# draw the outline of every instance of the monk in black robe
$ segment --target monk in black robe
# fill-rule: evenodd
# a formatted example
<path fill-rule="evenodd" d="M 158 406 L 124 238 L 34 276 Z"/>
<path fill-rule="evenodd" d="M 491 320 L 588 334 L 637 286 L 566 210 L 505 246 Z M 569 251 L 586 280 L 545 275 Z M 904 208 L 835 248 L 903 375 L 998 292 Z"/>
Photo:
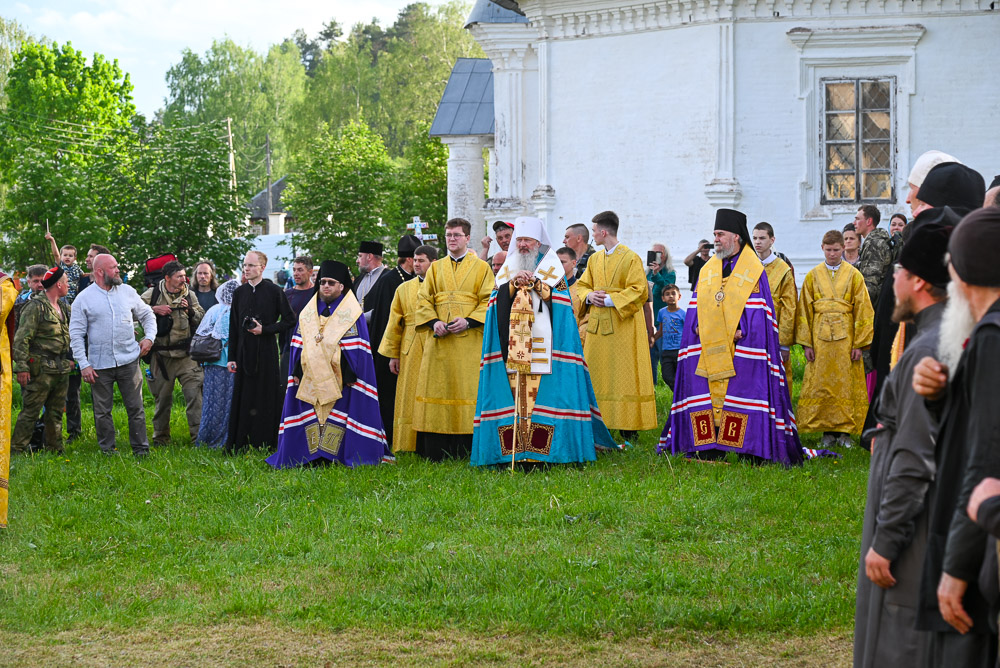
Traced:
<path fill-rule="evenodd" d="M 368 328 L 374 361 L 375 373 L 379 396 L 379 407 L 389 448 L 392 449 L 395 400 L 398 376 L 389 370 L 389 359 L 377 353 L 389 321 L 391 306 L 397 287 L 414 278 L 413 257 L 415 249 L 420 246 L 420 239 L 412 235 L 406 235 L 400 239 L 397 247 L 398 265 L 392 271 L 385 271 L 365 297 L 366 309 L 370 308 L 372 313 Z"/>
<path fill-rule="evenodd" d="M 247 281 L 234 292 L 230 316 L 230 333 L 228 359 L 228 368 L 235 376 L 228 438 L 224 450 L 231 454 L 249 447 L 275 449 L 284 394 L 280 379 L 278 336 L 295 325 L 296 318 L 282 289 L 271 282 L 262 279 L 267 260 L 263 253 L 251 251 L 245 255 L 243 270 Z"/>

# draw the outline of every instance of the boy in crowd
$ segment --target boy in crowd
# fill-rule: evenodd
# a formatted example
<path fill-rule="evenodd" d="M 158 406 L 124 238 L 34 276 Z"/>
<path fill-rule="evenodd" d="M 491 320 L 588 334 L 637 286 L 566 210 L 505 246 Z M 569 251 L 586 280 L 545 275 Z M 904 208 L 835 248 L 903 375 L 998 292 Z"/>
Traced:
<path fill-rule="evenodd" d="M 66 298 L 70 304 L 75 298 L 78 291 L 79 283 L 82 272 L 79 266 L 76 262 L 77 258 L 77 248 L 71 245 L 64 245 L 59 249 L 54 238 L 50 232 L 46 232 L 45 238 L 50 242 L 53 255 L 57 260 L 58 265 L 64 272 L 69 281 L 69 291 Z"/>
<path fill-rule="evenodd" d="M 661 295 L 666 305 L 660 309 L 657 315 L 657 329 L 654 335 L 654 339 L 661 340 L 661 372 L 666 385 L 673 391 L 676 374 L 677 360 L 686 313 L 684 309 L 679 308 L 678 303 L 681 297 L 679 288 L 674 284 L 669 284 L 663 287 Z"/>

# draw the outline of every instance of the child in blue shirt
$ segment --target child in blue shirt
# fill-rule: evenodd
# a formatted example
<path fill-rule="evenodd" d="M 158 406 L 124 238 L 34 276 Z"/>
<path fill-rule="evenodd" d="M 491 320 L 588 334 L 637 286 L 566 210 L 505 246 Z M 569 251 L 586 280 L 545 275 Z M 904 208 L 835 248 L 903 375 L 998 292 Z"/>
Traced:
<path fill-rule="evenodd" d="M 673 391 L 676 374 L 677 360 L 685 318 L 685 310 L 678 307 L 678 302 L 681 296 L 679 288 L 674 284 L 665 285 L 662 291 L 662 297 L 666 305 L 657 314 L 658 326 L 653 339 L 661 340 L 661 366 L 663 378 L 669 388 Z"/>

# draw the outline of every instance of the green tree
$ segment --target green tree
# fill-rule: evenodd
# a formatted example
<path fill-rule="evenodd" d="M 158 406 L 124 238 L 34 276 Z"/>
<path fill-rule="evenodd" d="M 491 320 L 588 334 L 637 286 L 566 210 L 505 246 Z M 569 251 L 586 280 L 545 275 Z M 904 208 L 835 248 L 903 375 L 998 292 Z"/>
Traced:
<path fill-rule="evenodd" d="M 18 267 L 36 261 L 51 262 L 44 237 L 47 222 L 59 242 L 80 245 L 108 242 L 108 216 L 96 194 L 109 176 L 99 168 L 105 158 L 121 159 L 132 131 L 130 123 L 135 115 L 129 78 L 116 64 L 95 53 L 90 62 L 68 43 L 48 45 L 25 41 L 13 60 L 6 89 L 8 107 L 0 116 L 0 177 L 9 190 L 3 213 L 5 240 L 2 250 L 3 260 Z"/>
<path fill-rule="evenodd" d="M 31 38 L 26 30 L 16 21 L 0 17 L 0 111 L 6 107 L 6 99 L 5 90 L 9 72 L 13 64 L 13 56 L 20 50 L 22 42 Z"/>
<path fill-rule="evenodd" d="M 223 273 L 234 270 L 243 254 L 250 248 L 249 227 L 245 219 L 245 210 L 238 206 L 231 186 L 227 142 L 223 135 L 224 123 L 216 122 L 200 126 L 167 128 L 154 123 L 136 133 L 134 145 L 125 160 L 105 164 L 105 168 L 116 173 L 100 193 L 113 223 L 111 233 L 113 245 L 120 250 L 119 262 L 132 270 L 136 282 L 141 281 L 140 270 L 145 259 L 170 251 L 188 266 L 200 258 L 210 258 Z"/>
<path fill-rule="evenodd" d="M 409 220 L 414 216 L 419 216 L 421 220 L 431 225 L 425 232 L 443 234 L 443 225 L 447 218 L 447 167 L 448 151 L 438 138 L 428 136 L 429 124 L 425 121 L 416 126 L 418 131 L 414 139 L 406 146 L 405 165 L 402 173 L 401 184 L 402 215 Z"/>
<path fill-rule="evenodd" d="M 380 240 L 391 244 L 404 232 L 405 224 L 400 215 L 397 170 L 381 139 L 362 122 L 351 121 L 334 133 L 324 130 L 313 143 L 299 170 L 291 178 L 283 199 L 297 220 L 298 231 L 295 245 L 304 247 L 316 257 L 349 260 L 361 240 Z"/>

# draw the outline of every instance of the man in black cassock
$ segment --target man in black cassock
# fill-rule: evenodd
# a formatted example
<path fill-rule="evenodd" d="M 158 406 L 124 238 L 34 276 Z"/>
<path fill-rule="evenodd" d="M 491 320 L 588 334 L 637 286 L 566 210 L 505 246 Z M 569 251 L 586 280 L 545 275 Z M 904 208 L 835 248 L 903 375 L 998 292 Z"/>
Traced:
<path fill-rule="evenodd" d="M 927 210 L 913 223 L 911 238 L 903 248 L 889 289 L 893 291 L 891 319 L 894 323 L 912 322 L 915 330 L 904 353 L 884 384 L 877 410 L 877 427 L 874 432 L 857 583 L 854 647 L 854 668 L 882 668 L 886 666 L 922 667 L 926 664 L 931 634 L 915 629 L 921 571 L 927 535 L 926 496 L 935 472 L 934 458 L 937 426 L 924 401 L 912 388 L 913 368 L 923 357 L 936 354 L 941 320 L 946 300 L 946 286 L 950 279 L 943 261 L 951 231 L 962 217 L 947 208 Z"/>
<path fill-rule="evenodd" d="M 940 415 L 935 476 L 929 502 L 928 542 L 922 571 L 917 628 L 932 631 L 930 666 L 992 667 L 996 659 L 996 618 L 990 604 L 997 599 L 996 546 L 988 545 L 986 532 L 965 513 L 973 489 L 983 478 L 1000 476 L 1000 412 L 996 408 L 997 379 L 1000 375 L 1000 265 L 996 260 L 996 250 L 1000 245 L 1000 207 L 974 210 L 954 229 L 949 242 L 950 266 L 949 301 L 942 319 L 938 357 L 924 357 L 914 370 L 914 389 L 926 398 L 931 412 Z"/>
<path fill-rule="evenodd" d="M 368 326 L 379 396 L 379 407 L 390 451 L 393 443 L 393 424 L 396 390 L 398 377 L 389 370 L 389 359 L 377 353 L 389 321 L 391 306 L 397 287 L 414 278 L 413 257 L 415 249 L 421 245 L 420 239 L 413 235 L 405 235 L 399 241 L 397 246 L 398 264 L 392 271 L 385 271 L 365 297 L 365 308 L 373 310 Z"/>
<path fill-rule="evenodd" d="M 282 289 L 273 283 L 262 279 L 268 258 L 262 253 L 250 250 L 244 258 L 243 271 L 246 282 L 234 292 L 230 316 L 230 332 L 228 358 L 228 367 L 235 375 L 228 437 L 224 451 L 231 454 L 249 447 L 265 447 L 273 450 L 276 446 L 284 393 L 280 382 L 278 336 L 295 325 L 296 318 Z"/>

